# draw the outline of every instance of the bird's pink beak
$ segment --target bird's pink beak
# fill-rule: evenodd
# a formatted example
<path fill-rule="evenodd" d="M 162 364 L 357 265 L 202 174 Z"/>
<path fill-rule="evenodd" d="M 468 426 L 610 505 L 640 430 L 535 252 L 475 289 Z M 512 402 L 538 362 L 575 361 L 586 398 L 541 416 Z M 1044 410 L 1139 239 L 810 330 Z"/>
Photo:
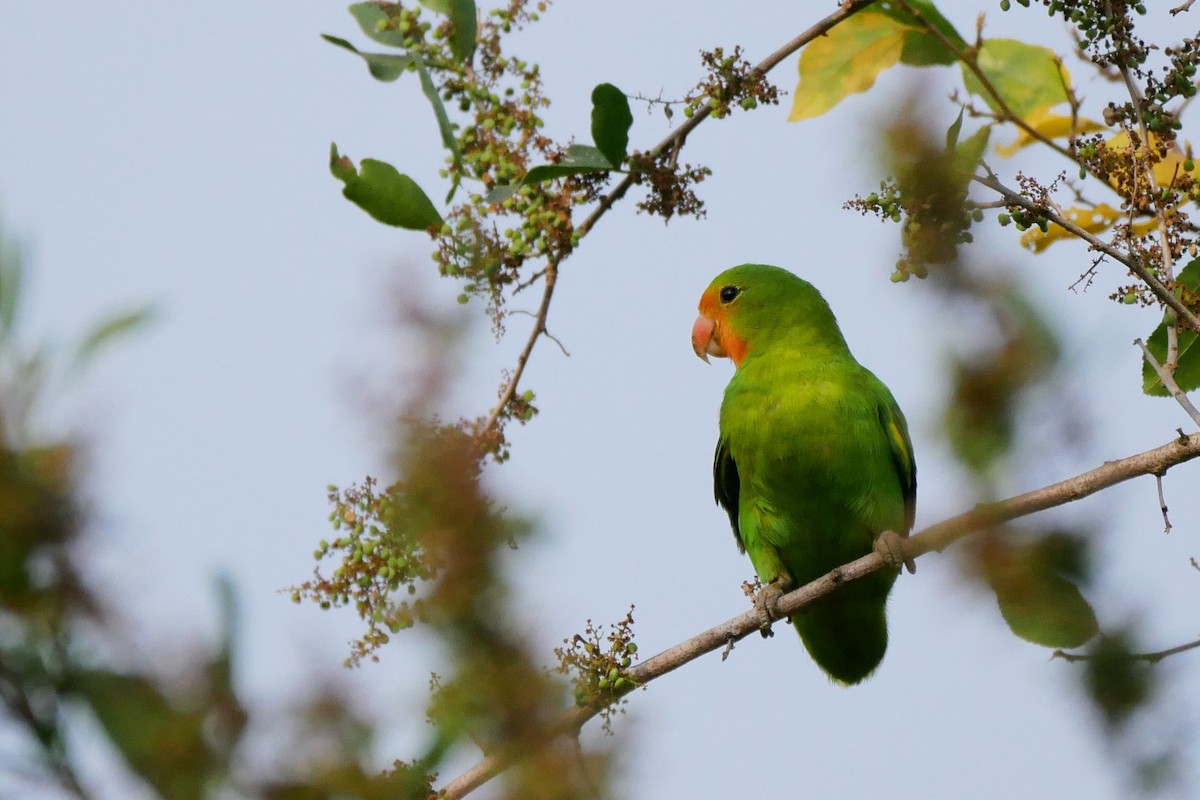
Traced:
<path fill-rule="evenodd" d="M 717 328 L 716 322 L 702 314 L 695 321 L 692 331 L 692 342 L 694 353 L 708 364 L 708 356 L 726 357 L 726 352 L 721 346 L 716 334 Z"/>

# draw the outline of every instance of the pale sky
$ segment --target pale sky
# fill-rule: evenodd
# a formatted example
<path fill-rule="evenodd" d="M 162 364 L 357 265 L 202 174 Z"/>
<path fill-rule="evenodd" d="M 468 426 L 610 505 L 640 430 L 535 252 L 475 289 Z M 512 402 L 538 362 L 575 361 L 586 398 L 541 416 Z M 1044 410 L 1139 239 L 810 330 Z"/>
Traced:
<path fill-rule="evenodd" d="M 314 543 L 328 535 L 325 489 L 386 471 L 389 416 L 417 354 L 392 323 L 403 300 L 452 305 L 459 288 L 436 275 L 425 235 L 383 227 L 346 201 L 325 167 L 330 140 L 351 157 L 388 160 L 440 199 L 438 133 L 414 79 L 378 84 L 356 58 L 319 40 L 323 32 L 366 43 L 342 3 L 17 3 L 0 14 L 0 217 L 34 268 L 26 332 L 64 342 L 99 315 L 144 302 L 159 309 L 157 324 L 110 354 L 52 417 L 80 429 L 89 442 L 95 527 L 86 555 L 117 605 L 139 624 L 138 640 L 167 668 L 186 648 L 216 635 L 214 576 L 231 574 L 243 604 L 237 684 L 262 707 L 283 705 L 319 676 L 348 687 L 387 727 L 378 763 L 415 755 L 426 733 L 422 702 L 435 655 L 421 634 L 396 636 L 377 663 L 349 673 L 340 666 L 361 626 L 354 614 L 293 605 L 279 590 L 310 576 Z M 967 333 L 924 283 L 890 284 L 898 230 L 840 208 L 843 201 L 878 184 L 873 138 L 894 108 L 932 74 L 901 69 L 821 119 L 790 125 L 785 104 L 700 126 L 682 157 L 716 172 L 700 188 L 708 219 L 670 223 L 637 215 L 629 200 L 608 216 L 564 267 L 549 324 L 571 355 L 543 341 L 526 372 L 543 412 L 527 429 L 512 428 L 513 458 L 488 477 L 511 508 L 538 518 L 540 535 L 511 559 L 525 621 L 545 652 L 592 620 L 615 623 L 633 602 L 643 657 L 747 609 L 739 584 L 753 575 L 712 498 L 710 468 L 720 396 L 732 366 L 694 358 L 687 337 L 701 290 L 725 267 L 748 261 L 781 264 L 815 283 L 828 298 L 857 357 L 889 384 L 911 423 L 919 469 L 917 529 L 967 509 L 966 481 L 938 439 L 944 355 Z M 724 664 L 714 653 L 634 694 L 617 728 L 628 796 L 669 797 L 1118 798 L 1128 790 L 1069 665 L 1010 635 L 991 598 L 962 580 L 954 550 L 920 559 L 917 575 L 901 577 L 890 601 L 891 647 L 875 678 L 850 690 L 829 684 L 785 625 L 772 640 L 746 639 Z M 1066 406 L 1093 434 L 1074 450 L 1034 436 L 1008 484 L 1020 492 L 1162 444 L 1188 419 L 1171 402 L 1141 396 L 1139 354 L 1129 343 L 1153 329 L 1158 315 L 1105 300 L 1122 275 L 1109 264 L 1087 294 L 1067 290 L 1091 259 L 1071 244 L 1036 258 L 1017 249 L 1012 230 L 983 224 L 972 260 L 1026 283 L 1064 337 L 1064 357 L 1077 368 L 1071 384 L 1043 394 L 1033 413 Z M 833 7 L 833 3 L 671 4 L 560 2 L 512 47 L 541 65 L 553 106 L 546 115 L 551 136 L 587 138 L 590 88 L 609 81 L 631 95 L 679 97 L 700 78 L 699 49 L 738 44 L 756 61 Z M 1187 558 L 1200 555 L 1199 466 L 1173 469 L 1165 481 L 1174 530 L 1164 537 L 1152 478 L 1140 479 L 1034 521 L 1088 526 L 1101 541 L 1093 600 L 1103 627 L 1139 621 L 1153 650 L 1194 640 L 1200 579 Z M 1186 792 L 1200 789 L 1196 653 L 1163 662 L 1164 706 L 1138 738 L 1182 747 Z M 494 346 L 479 304 L 473 302 L 464 378 L 446 415 L 484 413 L 529 321 L 513 316 L 507 340 Z M 996 32 L 1064 48 L 1067 35 L 1036 9 L 1004 13 L 985 3 Z M 631 147 L 649 148 L 667 131 L 660 113 L 635 102 Z M 943 98 L 955 75 L 921 88 L 934 126 L 948 127 L 957 111 Z M 968 38 L 979 4 L 942 3 Z M 771 76 L 787 91 L 795 87 L 795 56 Z M 1067 164 L 1030 159 L 1020 165 L 1050 177 Z M 1083 95 L 1105 96 L 1109 86 L 1085 81 Z M 988 157 L 1010 179 L 1015 163 Z"/>

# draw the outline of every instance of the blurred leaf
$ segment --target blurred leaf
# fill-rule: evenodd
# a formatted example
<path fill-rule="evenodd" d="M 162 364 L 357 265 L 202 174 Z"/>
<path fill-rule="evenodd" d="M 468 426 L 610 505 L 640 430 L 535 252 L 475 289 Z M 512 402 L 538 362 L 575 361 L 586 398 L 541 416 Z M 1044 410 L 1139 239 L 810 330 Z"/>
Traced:
<path fill-rule="evenodd" d="M 1069 116 L 1055 113 L 1044 107 L 1025 116 L 1025 122 L 1033 129 L 1047 138 L 1052 139 L 1069 137 L 1073 131 L 1077 135 L 1104 129 L 1101 124 L 1085 118 L 1074 120 Z M 1008 145 L 997 145 L 994 152 L 1004 157 L 1010 157 L 1021 149 L 1039 141 L 1023 129 L 1019 129 L 1017 140 Z"/>
<path fill-rule="evenodd" d="M 348 10 L 359 25 L 364 34 L 374 41 L 383 44 L 399 48 L 405 47 L 404 33 L 390 26 L 390 17 L 385 8 L 379 2 L 363 2 L 350 5 Z"/>
<path fill-rule="evenodd" d="M 593 105 L 591 124 L 592 136 L 597 148 L 608 162 L 615 167 L 620 165 L 625 159 L 629 138 L 628 132 L 633 122 L 627 96 L 612 84 L 604 83 L 595 87 L 591 97 Z"/>
<path fill-rule="evenodd" d="M 347 50 L 361 57 L 366 61 L 370 74 L 378 80 L 385 82 L 392 82 L 399 78 L 407 68 L 414 64 L 416 59 L 410 55 L 370 53 L 361 52 L 348 41 L 334 36 L 322 34 L 322 38 L 334 45 Z"/>
<path fill-rule="evenodd" d="M 207 665 L 208 693 L 207 701 L 209 716 L 206 724 L 210 739 L 214 744 L 214 762 L 223 770 L 227 769 L 230 758 L 245 729 L 248 715 L 236 693 L 233 684 L 233 667 L 235 660 L 236 629 L 238 610 L 234 584 L 228 575 L 220 575 L 217 585 L 221 624 L 220 647 Z"/>
<path fill-rule="evenodd" d="M 913 66 L 949 65 L 955 62 L 957 56 L 938 37 L 927 31 L 917 17 L 885 0 L 876 7 L 857 13 L 805 47 L 799 60 L 800 83 L 796 89 L 789 121 L 799 121 L 823 114 L 851 95 L 869 90 L 882 72 L 900 62 Z M 951 42 L 962 49 L 966 44 L 954 28 L 928 0 L 910 0 L 909 5 Z"/>
<path fill-rule="evenodd" d="M 988 39 L 977 52 L 977 64 L 1013 114 L 1024 118 L 1067 101 L 1065 85 L 1069 85 L 1069 74 L 1052 50 L 1011 39 Z M 966 89 L 982 98 L 994 112 L 1001 113 L 1000 105 L 965 63 L 962 68 Z"/>
<path fill-rule="evenodd" d="M 14 330 L 23 285 L 23 266 L 21 253 L 15 242 L 10 242 L 0 229 L 0 343 L 10 339 Z"/>
<path fill-rule="evenodd" d="M 954 170 L 960 185 L 964 191 L 982 160 L 983 155 L 986 150 L 991 131 L 990 126 L 984 126 L 954 148 Z"/>
<path fill-rule="evenodd" d="M 153 309 L 145 306 L 116 314 L 95 324 L 78 346 L 70 367 L 70 371 L 77 373 L 86 368 L 101 349 L 149 323 L 155 316 Z"/>
<path fill-rule="evenodd" d="M 901 58 L 902 63 L 914 66 L 949 65 L 956 61 L 956 54 L 936 36 L 924 30 L 920 21 L 907 10 L 898 6 L 891 0 L 882 0 L 876 8 L 901 23 L 912 28 L 906 37 Z M 907 5 L 916 11 L 952 44 L 961 49 L 966 49 L 966 43 L 953 26 L 937 9 L 930 0 L 908 0 Z"/>
<path fill-rule="evenodd" d="M 1178 339 L 1179 360 L 1174 379 L 1182 391 L 1187 392 L 1200 388 L 1200 348 L 1197 344 L 1200 334 L 1181 326 L 1177 333 Z M 1177 293 L 1180 287 L 1194 296 L 1200 296 L 1200 257 L 1186 265 L 1176 276 Z M 1167 357 L 1167 328 L 1168 322 L 1164 319 L 1147 340 L 1147 346 L 1161 365 L 1166 363 Z M 1143 359 L 1142 370 L 1144 393 L 1152 396 L 1169 397 L 1169 393 L 1149 363 Z"/>
<path fill-rule="evenodd" d="M 821 115 L 852 94 L 864 92 L 873 86 L 879 74 L 898 63 L 904 49 L 906 38 L 914 29 L 879 11 L 868 10 L 857 13 L 805 47 L 799 59 L 800 82 L 796 89 L 789 121 L 795 122 Z"/>
<path fill-rule="evenodd" d="M 475 50 L 477 34 L 477 12 L 474 0 L 419 0 L 422 5 L 448 17 L 454 26 L 450 38 L 450 46 L 453 53 L 462 63 L 470 60 Z"/>
<path fill-rule="evenodd" d="M 983 544 L 980 553 L 986 576 L 996 596 L 1001 613 L 1015 635 L 1044 647 L 1072 648 L 1081 646 L 1098 633 L 1098 624 L 1093 610 L 1074 582 L 1083 576 L 1083 544 L 1079 539 L 1063 534 L 1053 534 L 1031 544 L 1013 544 L 998 536 L 992 537 Z"/>
<path fill-rule="evenodd" d="M 946 148 L 949 150 L 956 148 L 962 125 L 964 111 L 961 108 L 955 120 L 947 130 L 946 137 Z"/>
<path fill-rule="evenodd" d="M 209 755 L 204 739 L 205 716 L 202 709 L 181 710 L 176 708 L 149 679 L 99 670 L 93 670 L 77 676 L 76 688 L 89 703 L 96 717 L 114 745 L 124 756 L 130 767 L 164 797 L 174 800 L 200 800 L 204 797 L 209 769 Z"/>
<path fill-rule="evenodd" d="M 411 178 L 398 172 L 391 164 L 373 159 L 363 159 L 360 172 L 355 170 L 353 163 L 349 158 L 339 155 L 336 145 L 331 145 L 330 170 L 334 176 L 345 183 L 344 195 L 374 218 L 386 224 L 413 230 L 424 230 L 443 223 L 442 218 L 425 193 Z"/>
<path fill-rule="evenodd" d="M 1103 714 L 1107 723 L 1114 726 L 1122 724 L 1141 706 L 1150 700 L 1154 692 L 1154 676 L 1152 667 L 1146 660 L 1136 657 L 1131 638 L 1125 631 L 1112 635 L 1107 635 L 1098 639 L 1085 662 L 1085 684 L 1095 704 Z"/>

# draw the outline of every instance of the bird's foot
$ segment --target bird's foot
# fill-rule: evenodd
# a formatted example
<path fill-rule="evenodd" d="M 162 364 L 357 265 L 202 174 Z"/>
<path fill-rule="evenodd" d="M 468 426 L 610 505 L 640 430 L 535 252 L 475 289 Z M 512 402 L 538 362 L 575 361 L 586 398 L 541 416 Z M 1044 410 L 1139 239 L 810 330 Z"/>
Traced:
<path fill-rule="evenodd" d="M 910 574 L 915 573 L 915 561 L 911 558 L 906 556 L 904 550 L 904 538 L 890 530 L 885 530 L 874 541 L 873 549 L 882 556 L 886 564 L 897 571 L 903 566 Z"/>
<path fill-rule="evenodd" d="M 771 627 L 774 621 L 780 619 L 780 614 L 778 608 L 778 601 L 786 591 L 779 581 L 773 581 L 762 586 L 754 596 L 754 604 L 759 616 L 759 631 L 764 638 L 774 635 Z"/>

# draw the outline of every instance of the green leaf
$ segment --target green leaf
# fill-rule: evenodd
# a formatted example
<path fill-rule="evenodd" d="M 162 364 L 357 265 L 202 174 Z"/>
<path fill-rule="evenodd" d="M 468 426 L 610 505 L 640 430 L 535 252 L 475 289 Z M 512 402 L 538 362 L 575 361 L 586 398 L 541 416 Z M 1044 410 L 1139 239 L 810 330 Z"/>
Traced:
<path fill-rule="evenodd" d="M 414 57 L 414 62 L 423 92 L 433 109 L 443 144 L 451 153 L 455 166 L 453 182 L 448 192 L 445 202 L 450 203 L 460 182 L 463 171 L 461 154 L 452 124 L 446 111 L 440 95 L 430 76 L 422 59 Z"/>
<path fill-rule="evenodd" d="M 443 219 L 425 193 L 411 178 L 398 172 L 391 164 L 373 159 L 362 159 L 361 172 L 356 170 L 352 161 L 338 153 L 336 145 L 331 145 L 330 170 L 334 176 L 345 183 L 342 194 L 377 220 L 386 224 L 413 230 L 423 230 L 443 224 Z"/>
<path fill-rule="evenodd" d="M 1140 708 L 1153 698 L 1157 685 L 1151 662 L 1136 654 L 1133 630 L 1123 630 L 1114 634 L 1101 637 L 1090 650 L 1084 666 L 1085 672 L 1084 683 L 1092 699 L 1109 725 L 1117 726 L 1123 724 Z"/>
<path fill-rule="evenodd" d="M 1187 392 L 1200 388 L 1200 346 L 1196 345 L 1200 337 L 1197 332 L 1181 326 L 1177 334 L 1179 355 L 1177 368 L 1174 377 L 1177 384 L 1182 391 Z M 1186 265 L 1178 274 L 1176 280 L 1177 286 L 1190 293 L 1200 296 L 1200 257 Z M 1161 365 L 1167 361 L 1167 320 L 1165 319 L 1148 338 L 1145 344 Z M 1168 397 L 1170 394 L 1157 374 L 1144 358 L 1142 364 L 1143 388 L 1144 393 L 1151 396 Z"/>
<path fill-rule="evenodd" d="M 1031 544 L 1011 544 L 995 536 L 985 544 L 982 553 L 983 565 L 1003 617 L 1014 634 L 1030 642 L 1048 647 L 1071 648 L 1082 646 L 1099 632 L 1094 611 L 1074 582 L 1082 573 L 1082 544 L 1077 538 L 1061 534 L 1053 534 Z"/>
<path fill-rule="evenodd" d="M 450 38 L 451 52 L 462 62 L 470 61 L 475 49 L 477 34 L 477 12 L 474 0 L 419 0 L 422 5 L 448 17 L 454 26 Z"/>
<path fill-rule="evenodd" d="M 409 67 L 414 64 L 415 58 L 409 55 L 366 53 L 360 51 L 346 40 L 322 33 L 322 38 L 334 45 L 347 50 L 361 57 L 366 61 L 370 74 L 378 80 L 385 82 L 395 81 Z"/>
<path fill-rule="evenodd" d="M 633 119 L 626 95 L 613 85 L 608 83 L 604 83 L 595 87 L 591 97 L 593 105 L 591 121 L 592 136 L 597 148 L 608 162 L 614 166 L 620 165 L 625 160 L 629 139 L 629 132 Z"/>
<path fill-rule="evenodd" d="M 977 54 L 978 66 L 1011 111 L 1017 116 L 1026 117 L 1036 112 L 1046 110 L 1068 100 L 1065 86 L 1069 84 L 1069 72 L 1060 64 L 1053 50 L 1011 39 L 989 39 L 984 42 Z M 984 100 L 994 112 L 1001 113 L 1000 105 L 971 70 L 964 63 L 962 67 L 966 89 Z"/>
<path fill-rule="evenodd" d="M 527 185 L 571 175 L 613 170 L 614 166 L 598 148 L 585 145 L 571 145 L 562 159 L 556 164 L 540 165 L 530 169 L 521 183 Z"/>
<path fill-rule="evenodd" d="M 558 163 L 538 165 L 529 170 L 520 182 L 496 186 L 485 196 L 488 203 L 497 203 L 512 196 L 524 186 L 530 185 L 572 175 L 611 171 L 616 168 L 597 147 L 576 144 L 569 146 L 563 158 Z"/>
<path fill-rule="evenodd" d="M 71 370 L 78 371 L 87 366 L 99 350 L 125 335 L 134 331 L 150 322 L 155 316 L 153 309 L 144 306 L 114 315 L 94 325 L 77 347 L 72 363 Z"/>

